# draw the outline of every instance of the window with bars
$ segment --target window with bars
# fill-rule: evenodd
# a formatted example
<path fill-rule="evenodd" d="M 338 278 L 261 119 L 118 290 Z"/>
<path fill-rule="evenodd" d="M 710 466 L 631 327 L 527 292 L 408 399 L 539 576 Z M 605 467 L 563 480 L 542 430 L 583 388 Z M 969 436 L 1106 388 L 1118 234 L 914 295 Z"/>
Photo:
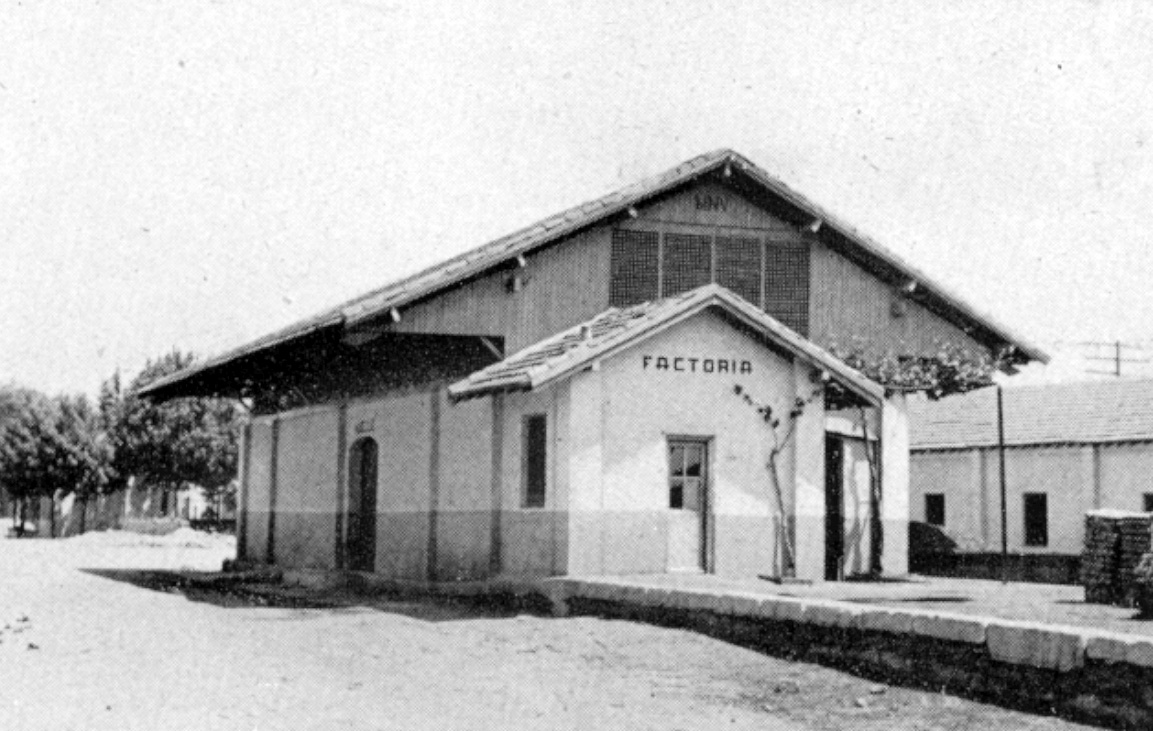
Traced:
<path fill-rule="evenodd" d="M 526 508 L 544 508 L 546 499 L 547 467 L 547 420 L 545 414 L 535 414 L 524 417 L 523 425 L 523 495 L 522 506 Z"/>

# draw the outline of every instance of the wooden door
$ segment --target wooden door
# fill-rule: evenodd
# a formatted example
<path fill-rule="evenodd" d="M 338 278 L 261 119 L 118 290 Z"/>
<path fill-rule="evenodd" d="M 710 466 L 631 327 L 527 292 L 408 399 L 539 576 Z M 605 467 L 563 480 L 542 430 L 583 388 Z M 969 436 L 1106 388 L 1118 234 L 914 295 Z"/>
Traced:
<path fill-rule="evenodd" d="M 845 527 L 844 504 L 844 445 L 839 438 L 828 436 L 826 440 L 825 450 L 826 458 L 825 474 L 826 478 L 825 507 L 825 579 L 835 581 L 843 579 L 843 569 L 845 548 L 844 531 Z"/>
<path fill-rule="evenodd" d="M 349 463 L 349 483 L 350 487 L 347 535 L 347 553 L 350 569 L 356 571 L 373 571 L 375 567 L 377 470 L 378 449 L 374 439 L 362 438 L 354 443 L 350 450 Z"/>
<path fill-rule="evenodd" d="M 708 479 L 708 453 L 706 440 L 677 439 L 669 441 L 669 477 L 668 568 L 672 571 L 702 572 L 707 570 Z"/>

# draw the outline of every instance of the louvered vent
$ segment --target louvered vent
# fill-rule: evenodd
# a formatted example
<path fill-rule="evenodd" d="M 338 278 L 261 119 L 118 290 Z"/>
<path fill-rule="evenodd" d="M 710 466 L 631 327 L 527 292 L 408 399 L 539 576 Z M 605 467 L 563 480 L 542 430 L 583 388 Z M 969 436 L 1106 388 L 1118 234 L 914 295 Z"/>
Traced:
<path fill-rule="evenodd" d="M 644 231 L 614 230 L 612 238 L 611 263 L 610 306 L 622 307 L 658 299 L 659 237 L 657 232 Z"/>
<path fill-rule="evenodd" d="M 761 306 L 762 243 L 758 240 L 751 238 L 740 238 L 718 237 L 716 241 L 716 269 L 715 282 L 731 290 L 755 305 Z"/>
<path fill-rule="evenodd" d="M 779 244 L 770 244 L 766 250 L 765 291 L 765 310 L 772 316 L 802 335 L 808 335 L 809 269 L 809 251 L 807 247 L 783 246 Z"/>
<path fill-rule="evenodd" d="M 664 274 L 663 296 L 675 295 L 708 284 L 712 281 L 711 271 L 712 265 L 712 244 L 710 236 L 673 233 L 665 234 L 663 270 Z"/>

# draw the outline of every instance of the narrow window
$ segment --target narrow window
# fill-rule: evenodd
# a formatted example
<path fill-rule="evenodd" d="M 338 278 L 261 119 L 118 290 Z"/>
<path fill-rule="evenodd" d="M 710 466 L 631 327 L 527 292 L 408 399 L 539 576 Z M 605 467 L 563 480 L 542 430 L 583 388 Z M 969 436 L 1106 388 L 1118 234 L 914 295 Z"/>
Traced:
<path fill-rule="evenodd" d="M 1043 493 L 1025 493 L 1023 497 L 1024 503 L 1024 524 L 1025 531 L 1024 542 L 1025 546 L 1047 546 L 1048 542 L 1047 507 L 1047 495 Z"/>
<path fill-rule="evenodd" d="M 942 527 L 945 525 L 945 498 L 944 494 L 938 493 L 925 494 L 925 522 L 930 525 Z"/>
<path fill-rule="evenodd" d="M 524 470 L 523 508 L 541 508 L 545 507 L 547 465 L 547 425 L 546 416 L 542 414 L 525 416 L 523 428 Z"/>
<path fill-rule="evenodd" d="M 617 307 L 630 306 L 658 298 L 659 233 L 650 231 L 613 230 L 610 263 L 610 306 Z"/>
<path fill-rule="evenodd" d="M 666 297 L 685 292 L 710 283 L 712 279 L 712 245 L 711 236 L 675 233 L 667 233 L 664 238 L 663 261 L 663 289 L 662 296 Z"/>
<path fill-rule="evenodd" d="M 1144 512 L 1153 512 L 1153 493 L 1143 493 L 1143 508 Z"/>

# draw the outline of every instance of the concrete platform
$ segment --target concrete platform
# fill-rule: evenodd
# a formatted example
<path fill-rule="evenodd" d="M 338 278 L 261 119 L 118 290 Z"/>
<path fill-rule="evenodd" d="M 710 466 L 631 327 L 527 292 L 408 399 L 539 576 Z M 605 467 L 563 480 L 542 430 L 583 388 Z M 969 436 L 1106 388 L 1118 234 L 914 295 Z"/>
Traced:
<path fill-rule="evenodd" d="M 978 646 L 997 662 L 1063 672 L 1084 666 L 1087 659 L 1153 669 L 1153 636 L 1112 632 L 1100 627 L 1024 621 L 1012 618 L 907 606 L 910 600 L 935 583 L 780 585 L 767 582 L 737 581 L 699 575 L 648 575 L 625 577 L 575 577 L 544 580 L 541 586 L 557 613 L 564 614 L 574 601 L 586 600 L 657 610 L 688 611 L 774 623 L 784 623 L 922 638 Z"/>

